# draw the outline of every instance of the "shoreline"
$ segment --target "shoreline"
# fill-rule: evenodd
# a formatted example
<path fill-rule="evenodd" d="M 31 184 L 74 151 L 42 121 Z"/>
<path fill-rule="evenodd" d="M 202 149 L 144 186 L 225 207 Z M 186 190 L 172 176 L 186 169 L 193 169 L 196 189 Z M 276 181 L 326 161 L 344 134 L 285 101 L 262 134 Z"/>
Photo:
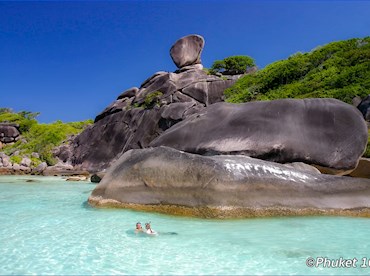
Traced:
<path fill-rule="evenodd" d="M 247 207 L 225 206 L 211 206 L 189 207 L 180 205 L 150 204 L 146 205 L 129 203 L 123 203 L 116 200 L 90 196 L 88 200 L 89 205 L 95 208 L 110 208 L 127 209 L 145 212 L 152 212 L 169 215 L 185 217 L 192 217 L 208 219 L 234 219 L 253 218 L 276 217 L 312 216 L 334 216 L 370 218 L 370 208 L 366 207 L 360 208 L 338 209 L 330 208 L 326 209 L 322 208 L 307 208 L 277 207 Z"/>
<path fill-rule="evenodd" d="M 122 209 L 127 209 L 137 211 L 163 214 L 182 217 L 190 217 L 206 219 L 236 219 L 257 218 L 280 217 L 309 216 L 331 216 L 354 217 L 370 218 L 370 207 L 346 208 L 347 209 L 324 208 L 299 208 L 278 206 L 270 207 L 249 207 L 227 206 L 208 206 L 190 207 L 181 205 L 169 204 L 146 204 L 125 203 L 112 199 L 104 199 L 100 196 L 92 196 L 90 195 L 87 200 L 88 204 L 94 208 L 100 208 L 107 209 L 111 208 Z M 0 174 L 0 176 L 18 176 L 51 177 L 46 175 L 22 174 L 8 174 L 4 175 Z M 89 178 L 84 180 L 70 179 L 77 181 L 98 184 L 90 181 Z M 64 175 L 50 175 L 53 177 L 64 177 L 67 181 L 70 176 Z"/>

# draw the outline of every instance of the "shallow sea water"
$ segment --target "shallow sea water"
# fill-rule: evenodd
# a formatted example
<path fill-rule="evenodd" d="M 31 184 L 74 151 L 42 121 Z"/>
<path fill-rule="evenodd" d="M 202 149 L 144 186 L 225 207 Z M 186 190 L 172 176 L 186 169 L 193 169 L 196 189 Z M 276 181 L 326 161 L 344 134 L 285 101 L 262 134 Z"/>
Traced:
<path fill-rule="evenodd" d="M 86 201 L 95 184 L 83 182 L 67 182 L 60 178 L 50 177 L 15 176 L 0 176 L 0 274 L 56 274 L 60 275 L 111 274 L 223 274 L 275 274 L 370 274 L 370 268 L 361 268 L 361 258 L 370 258 L 370 219 L 339 217 L 305 217 L 228 220 L 209 220 L 177 217 L 118 209 L 96 209 L 89 206 Z M 350 258 L 358 258 L 357 268 L 340 268 L 306 267 L 307 257 Z M 144 222 L 152 221 L 152 228 L 161 233 L 157 238 L 133 234 L 136 221 Z M 165 234 L 176 231 L 177 235 Z"/>

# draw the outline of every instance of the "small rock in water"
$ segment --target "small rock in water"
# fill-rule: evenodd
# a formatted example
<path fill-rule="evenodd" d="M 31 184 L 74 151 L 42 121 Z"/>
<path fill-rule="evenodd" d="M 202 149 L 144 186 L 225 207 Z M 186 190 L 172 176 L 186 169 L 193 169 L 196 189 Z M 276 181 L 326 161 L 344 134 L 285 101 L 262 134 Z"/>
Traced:
<path fill-rule="evenodd" d="M 85 176 L 73 176 L 69 177 L 65 180 L 68 181 L 86 181 L 87 179 L 87 177 Z"/>

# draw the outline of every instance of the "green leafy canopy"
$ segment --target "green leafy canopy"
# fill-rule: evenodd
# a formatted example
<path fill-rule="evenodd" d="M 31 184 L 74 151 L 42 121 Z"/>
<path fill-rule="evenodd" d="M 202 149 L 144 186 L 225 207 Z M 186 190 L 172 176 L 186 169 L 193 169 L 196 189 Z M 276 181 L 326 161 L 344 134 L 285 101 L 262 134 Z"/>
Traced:
<path fill-rule="evenodd" d="M 267 66 L 263 69 L 252 74 L 246 75 L 241 78 L 231 87 L 225 90 L 225 97 L 227 102 L 238 103 L 259 100 L 269 100 L 285 98 L 335 98 L 350 103 L 355 96 L 363 97 L 369 94 L 370 88 L 370 37 L 366 37 L 361 39 L 353 39 L 330 43 L 326 45 L 315 49 L 308 53 L 297 53 L 284 60 L 277 61 Z"/>
<path fill-rule="evenodd" d="M 247 56 L 231 56 L 221 60 L 216 60 L 213 64 L 210 70 L 211 74 L 220 73 L 227 75 L 231 75 L 240 74 L 246 73 L 248 69 L 256 65 L 254 61 L 251 57 Z"/>

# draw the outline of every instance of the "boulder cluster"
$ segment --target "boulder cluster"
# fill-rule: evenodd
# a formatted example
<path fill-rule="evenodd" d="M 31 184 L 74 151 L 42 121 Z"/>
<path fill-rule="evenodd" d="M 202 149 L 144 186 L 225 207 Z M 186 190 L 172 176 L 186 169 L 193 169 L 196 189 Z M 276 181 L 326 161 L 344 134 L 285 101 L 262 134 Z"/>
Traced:
<path fill-rule="evenodd" d="M 5 175 L 14 174 L 41 174 L 46 169 L 47 165 L 45 162 L 38 164 L 34 164 L 31 159 L 31 158 L 19 155 L 19 151 L 16 151 L 9 156 L 4 153 L 5 152 L 0 152 L 0 175 L 7 174 Z M 34 157 L 39 158 L 38 153 L 32 153 L 30 157 Z"/>

